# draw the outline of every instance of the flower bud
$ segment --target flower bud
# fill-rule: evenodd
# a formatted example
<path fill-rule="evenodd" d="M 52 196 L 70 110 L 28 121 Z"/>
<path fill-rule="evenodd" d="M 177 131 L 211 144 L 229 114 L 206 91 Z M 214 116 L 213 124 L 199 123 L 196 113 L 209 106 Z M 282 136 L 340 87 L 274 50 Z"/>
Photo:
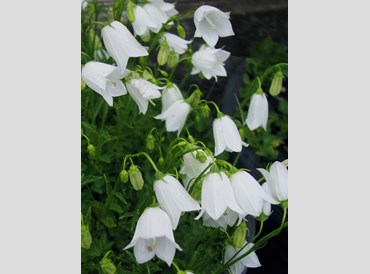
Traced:
<path fill-rule="evenodd" d="M 191 190 L 190 195 L 197 201 L 201 201 L 201 194 L 202 184 L 203 183 L 199 182 L 198 183 L 193 185 Z"/>
<path fill-rule="evenodd" d="M 240 133 L 241 140 L 244 140 L 245 136 L 245 133 L 243 128 L 240 128 L 239 131 L 239 135 Z"/>
<path fill-rule="evenodd" d="M 82 224 L 81 227 L 81 247 L 85 249 L 89 249 L 92 243 L 92 237 L 90 232 L 87 226 Z"/>
<path fill-rule="evenodd" d="M 100 261 L 100 264 L 104 274 L 115 274 L 116 272 L 116 268 L 114 264 L 109 258 L 105 257 Z"/>
<path fill-rule="evenodd" d="M 283 77 L 283 73 L 281 71 L 277 71 L 279 72 L 275 73 L 274 77 L 273 77 L 269 92 L 272 96 L 276 96 L 280 94 L 282 87 Z"/>
<path fill-rule="evenodd" d="M 201 117 L 198 115 L 196 115 L 195 118 L 195 123 L 198 124 L 201 122 Z"/>
<path fill-rule="evenodd" d="M 177 53 L 172 49 L 171 48 L 168 58 L 167 65 L 169 68 L 173 68 L 177 63 L 179 61 L 179 57 Z"/>
<path fill-rule="evenodd" d="M 95 159 L 96 154 L 96 150 L 94 146 L 92 144 L 88 144 L 87 148 L 88 154 L 90 159 Z"/>
<path fill-rule="evenodd" d="M 233 246 L 237 248 L 241 248 L 243 245 L 246 239 L 247 226 L 246 225 L 245 221 L 243 221 L 236 229 L 232 237 L 233 239 Z"/>
<path fill-rule="evenodd" d="M 202 107 L 201 105 L 200 111 L 201 115 L 203 118 L 207 118 L 209 117 L 210 109 L 208 105 L 203 105 Z"/>
<path fill-rule="evenodd" d="M 155 139 L 153 135 L 151 134 L 149 134 L 146 139 L 146 145 L 147 149 L 151 151 L 155 149 Z"/>
<path fill-rule="evenodd" d="M 124 169 L 120 172 L 120 179 L 123 183 L 127 183 L 129 178 L 128 172 Z"/>
<path fill-rule="evenodd" d="M 158 162 L 161 167 L 164 163 L 164 158 L 162 157 L 160 157 L 158 161 Z"/>
<path fill-rule="evenodd" d="M 144 182 L 142 175 L 142 174 L 139 169 L 136 165 L 131 165 L 130 169 L 129 170 L 129 175 L 130 181 L 133 187 L 136 191 L 140 191 L 143 188 Z"/>
<path fill-rule="evenodd" d="M 166 64 L 168 60 L 169 52 L 169 47 L 166 41 L 165 41 L 161 44 L 157 57 L 157 61 L 160 66 L 162 66 Z"/>
<path fill-rule="evenodd" d="M 186 37 L 186 33 L 184 28 L 179 24 L 177 26 L 177 33 L 180 38 L 185 39 Z"/>
<path fill-rule="evenodd" d="M 151 33 L 152 32 L 148 31 L 143 35 L 141 37 L 142 41 L 145 42 L 149 42 L 151 38 Z"/>
<path fill-rule="evenodd" d="M 127 16 L 128 19 L 131 23 L 135 21 L 135 12 L 134 12 L 136 5 L 130 0 L 128 0 L 126 12 Z"/>
<path fill-rule="evenodd" d="M 202 151 L 198 151 L 196 154 L 196 158 L 199 162 L 204 163 L 207 161 L 207 157 L 205 155 Z"/>

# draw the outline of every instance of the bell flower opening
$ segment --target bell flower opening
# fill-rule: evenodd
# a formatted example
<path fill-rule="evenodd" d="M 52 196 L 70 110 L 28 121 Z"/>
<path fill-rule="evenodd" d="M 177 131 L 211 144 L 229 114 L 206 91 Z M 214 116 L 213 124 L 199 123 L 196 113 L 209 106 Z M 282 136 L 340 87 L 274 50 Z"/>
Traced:
<path fill-rule="evenodd" d="M 165 211 L 157 207 L 151 207 L 146 209 L 145 209 L 141 216 L 140 216 L 136 225 L 135 232 L 132 241 L 123 249 L 125 250 L 132 247 L 134 248 L 134 254 L 136 261 L 140 264 L 147 262 L 154 258 L 155 255 L 160 259 L 166 262 L 169 267 L 171 265 L 175 255 L 176 249 L 182 250 L 179 245 L 175 241 L 170 218 Z"/>
<path fill-rule="evenodd" d="M 82 69 L 82 78 L 86 85 L 96 92 L 102 96 L 109 106 L 113 106 L 113 97 L 116 97 L 124 95 L 128 92 L 127 91 L 121 79 L 126 75 L 127 71 L 125 71 L 123 75 L 119 73 L 117 67 L 112 65 L 107 64 L 93 61 L 89 61 Z"/>
<path fill-rule="evenodd" d="M 226 37 L 234 35 L 233 29 L 229 19 L 230 19 L 230 12 L 223 12 L 216 8 L 208 5 L 203 5 L 196 10 L 194 14 L 194 23 L 196 27 L 196 31 L 193 37 L 202 37 L 204 40 L 210 47 L 214 47 L 218 41 L 219 37 Z"/>

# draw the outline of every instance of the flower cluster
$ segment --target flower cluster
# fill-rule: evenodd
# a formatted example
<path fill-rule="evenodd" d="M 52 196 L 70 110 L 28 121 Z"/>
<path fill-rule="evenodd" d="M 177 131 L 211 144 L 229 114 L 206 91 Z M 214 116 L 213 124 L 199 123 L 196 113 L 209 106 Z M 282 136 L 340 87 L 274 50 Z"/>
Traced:
<path fill-rule="evenodd" d="M 184 84 L 191 75 L 197 75 L 204 79 L 217 81 L 217 77 L 227 77 L 225 63 L 232 54 L 221 48 L 215 48 L 220 38 L 235 35 L 230 20 L 230 14 L 208 5 L 200 6 L 194 13 L 195 32 L 192 39 L 186 40 L 186 32 L 180 24 L 181 14 L 176 10 L 175 5 L 161 0 L 137 1 L 128 0 L 126 5 L 120 6 L 120 1 L 116 1 L 114 11 L 120 10 L 119 17 L 100 28 L 102 43 L 108 56 L 105 62 L 92 58 L 83 64 L 81 75 L 84 84 L 101 96 L 111 109 L 118 113 L 124 108 L 134 109 L 126 119 L 131 121 L 125 129 L 132 130 L 146 123 L 153 123 L 153 127 L 146 139 L 146 146 L 130 147 L 135 154 L 124 153 L 123 167 L 113 188 L 107 183 L 107 202 L 96 215 L 102 217 L 104 225 L 116 227 L 107 211 L 111 209 L 114 197 L 125 203 L 131 212 L 121 218 L 134 217 L 136 227 L 131 240 L 123 245 L 126 253 L 133 247 L 133 256 L 138 265 L 153 261 L 155 257 L 176 268 L 177 273 L 193 273 L 192 270 L 182 270 L 175 264 L 176 250 L 181 252 L 183 243 L 175 238 L 175 232 L 183 225 L 182 218 L 193 214 L 191 221 L 199 223 L 208 229 L 220 230 L 227 235 L 224 245 L 224 251 L 221 270 L 229 269 L 234 274 L 239 274 L 247 267 L 257 267 L 261 266 L 255 251 L 265 242 L 257 242 L 259 234 L 251 241 L 246 240 L 247 226 L 244 218 L 249 215 L 263 223 L 272 213 L 271 205 L 280 205 L 286 214 L 288 202 L 288 168 L 277 160 L 270 166 L 258 169 L 266 183 L 261 185 L 245 168 L 237 168 L 222 156 L 232 152 L 241 153 L 244 147 L 248 147 L 241 130 L 245 124 L 251 131 L 261 127 L 267 131 L 268 113 L 268 102 L 260 82 L 250 101 L 248 115 L 243 122 L 221 112 L 215 102 L 202 99 L 203 93 L 198 85 L 192 84 L 186 92 Z M 209 143 L 194 139 L 190 132 L 191 122 L 189 117 L 209 119 L 212 106 L 215 111 L 212 126 L 213 137 Z M 89 158 L 95 169 L 101 172 L 94 161 L 108 149 L 102 145 L 97 150 L 88 136 L 82 133 L 88 144 Z M 122 188 L 130 188 L 129 180 L 135 193 L 143 193 L 138 203 L 128 203 L 121 192 L 116 191 L 122 181 Z M 181 84 L 173 80 L 176 70 L 180 63 L 186 63 L 189 70 Z M 155 172 L 149 173 L 134 163 L 134 157 L 144 156 L 150 163 Z M 116 273 L 116 267 L 108 257 L 109 251 L 100 262 L 104 273 Z M 88 226 L 83 224 L 83 248 L 89 249 L 93 241 Z M 273 96 L 277 96 L 282 77 L 279 73 L 272 84 Z M 160 151 L 157 164 L 145 150 Z M 193 53 L 193 41 L 197 38 L 202 38 L 202 45 Z M 155 106 L 160 97 L 161 113 L 155 107 L 148 113 L 149 104 Z M 163 145 L 165 132 L 171 141 Z M 141 117 L 147 118 L 144 122 L 135 124 Z M 106 134 L 104 138 L 109 142 L 114 139 Z M 170 30 L 177 25 L 177 35 Z M 87 2 L 83 2 L 83 11 L 88 8 Z M 113 100 L 121 100 L 118 108 Z M 280 230 L 286 225 L 284 216 Z M 125 212 L 114 207 L 117 213 Z M 158 58 L 151 58 L 156 51 Z M 113 99 L 128 94 L 128 97 Z M 126 134 L 121 129 L 117 134 Z M 131 108 L 131 100 L 136 103 Z"/>

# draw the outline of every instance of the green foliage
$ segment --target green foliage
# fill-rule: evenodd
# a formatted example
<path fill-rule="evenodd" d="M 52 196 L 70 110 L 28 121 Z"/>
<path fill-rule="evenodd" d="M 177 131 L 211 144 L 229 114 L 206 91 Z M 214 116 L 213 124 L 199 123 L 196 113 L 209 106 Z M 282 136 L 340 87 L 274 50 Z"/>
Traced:
<path fill-rule="evenodd" d="M 239 117 L 246 118 L 242 112 L 249 104 L 252 95 L 258 88 L 258 83 L 257 78 L 261 79 L 261 86 L 268 97 L 269 105 L 269 115 L 266 132 L 262 127 L 252 131 L 246 126 L 243 127 L 243 132 L 249 145 L 253 148 L 257 156 L 261 157 L 266 161 L 272 161 L 277 158 L 280 150 L 288 154 L 288 110 L 287 93 L 282 93 L 278 96 L 268 96 L 268 92 L 275 72 L 281 71 L 285 76 L 284 82 L 287 82 L 288 68 L 287 64 L 288 60 L 287 46 L 274 42 L 270 37 L 266 39 L 252 46 L 251 56 L 247 58 L 246 63 L 247 73 L 243 78 L 243 85 L 240 91 L 240 109 Z"/>

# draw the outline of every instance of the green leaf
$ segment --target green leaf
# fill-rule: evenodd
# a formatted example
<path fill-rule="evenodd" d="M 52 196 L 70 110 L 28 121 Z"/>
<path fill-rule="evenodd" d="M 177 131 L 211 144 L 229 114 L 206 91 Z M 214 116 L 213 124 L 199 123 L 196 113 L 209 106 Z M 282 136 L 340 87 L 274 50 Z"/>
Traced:
<path fill-rule="evenodd" d="M 100 220 L 105 226 L 109 228 L 113 228 L 117 226 L 114 219 L 112 217 L 108 216 L 105 217 Z"/>

